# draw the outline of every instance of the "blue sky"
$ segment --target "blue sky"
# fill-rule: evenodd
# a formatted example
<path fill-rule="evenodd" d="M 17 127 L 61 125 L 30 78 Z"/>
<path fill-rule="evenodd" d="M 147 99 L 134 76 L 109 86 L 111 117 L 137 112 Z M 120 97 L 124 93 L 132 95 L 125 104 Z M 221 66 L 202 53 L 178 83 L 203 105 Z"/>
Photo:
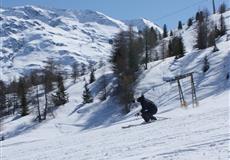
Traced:
<path fill-rule="evenodd" d="M 189 17 L 193 16 L 198 9 L 208 8 L 211 12 L 212 8 L 212 0 L 1 0 L 1 6 L 6 7 L 18 6 L 27 4 L 44 6 L 46 7 L 61 8 L 81 10 L 82 9 L 89 9 L 99 11 L 114 18 L 121 19 L 131 19 L 143 17 L 148 19 L 156 23 L 161 26 L 166 23 L 169 28 L 173 28 L 177 26 L 179 20 L 186 22 Z M 216 0 L 216 6 L 219 6 L 220 3 L 224 1 L 227 3 L 229 0 Z"/>

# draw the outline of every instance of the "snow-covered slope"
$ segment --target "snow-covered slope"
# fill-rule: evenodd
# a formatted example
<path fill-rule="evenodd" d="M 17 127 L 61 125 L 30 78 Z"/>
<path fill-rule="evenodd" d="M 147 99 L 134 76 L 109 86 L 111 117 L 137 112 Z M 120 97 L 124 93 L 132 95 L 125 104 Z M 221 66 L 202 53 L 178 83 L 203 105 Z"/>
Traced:
<path fill-rule="evenodd" d="M 0 61 L 1 71 L 0 69 L 1 80 L 7 81 L 36 69 L 42 69 L 47 58 L 51 58 L 59 64 L 62 65 L 65 70 L 69 69 L 71 64 L 75 62 L 88 64 L 91 63 L 96 63 L 100 61 L 100 59 L 106 60 L 111 50 L 111 41 L 116 33 L 129 27 L 124 22 L 114 19 L 99 12 L 88 10 L 78 11 L 72 10 L 50 9 L 29 5 L 27 6 L 8 8 L 1 8 L 1 25 L 2 27 L 0 35 L 1 39 L 0 40 L 1 46 Z M 148 21 L 148 23 L 141 24 L 141 28 L 139 23 L 131 25 L 136 28 L 141 29 L 145 27 L 149 27 L 154 24 Z M 158 26 L 156 29 L 161 30 Z"/>
<path fill-rule="evenodd" d="M 109 96 L 106 101 L 101 102 L 98 98 L 101 88 L 101 75 L 105 74 L 108 81 L 107 90 L 111 91 L 114 81 L 113 74 L 108 65 L 96 71 L 96 75 L 97 81 L 89 86 L 95 98 L 93 103 L 85 105 L 81 105 L 82 97 L 81 98 L 84 82 L 84 77 L 80 77 L 76 84 L 72 84 L 71 80 L 66 81 L 67 91 L 70 97 L 69 102 L 63 106 L 59 107 L 54 113 L 55 118 L 50 116 L 46 122 L 38 123 L 33 121 L 36 114 L 36 109 L 32 110 L 30 115 L 18 119 L 12 116 L 5 119 L 3 123 L 4 130 L 3 130 L 6 140 L 2 141 L 2 160 L 12 159 L 23 160 L 38 159 L 40 160 L 51 159 L 61 160 L 66 159 L 73 160 L 77 159 L 84 160 L 86 159 L 133 160 L 145 159 L 150 160 L 201 160 L 205 159 L 216 160 L 225 160 L 229 159 L 229 150 L 228 146 L 230 141 L 229 124 L 229 98 L 230 82 L 227 78 L 227 74 L 230 70 L 230 43 L 229 39 L 230 31 L 230 26 L 228 22 L 227 25 L 227 34 L 219 38 L 217 42 L 218 52 L 212 52 L 212 47 L 202 50 L 191 49 L 191 51 L 187 50 L 185 56 L 175 61 L 173 57 L 149 63 L 149 69 L 143 72 L 137 85 L 135 96 L 138 96 L 144 92 L 146 97 L 154 101 L 160 109 L 157 115 L 159 121 L 150 124 L 140 125 L 143 121 L 140 117 L 136 117 L 133 115 L 139 111 L 140 105 L 127 115 L 123 115 L 120 107 L 113 95 Z M 187 108 L 180 108 L 177 83 L 165 83 L 164 78 L 194 71 L 194 78 L 197 95 L 199 102 L 199 106 L 193 107 L 191 103 L 191 87 L 189 78 L 182 80 L 182 87 L 188 106 Z M 210 69 L 205 73 L 202 72 L 203 60 L 206 55 L 210 64 Z M 183 41 L 189 41 L 191 37 L 192 29 L 186 30 L 183 31 Z M 226 22 L 230 20 L 230 10 L 224 14 Z M 125 129 L 121 128 L 128 125 L 138 125 L 138 126 Z M 221 15 L 217 14 L 213 16 L 219 17 Z M 189 44 L 188 48 L 194 44 Z"/>
<path fill-rule="evenodd" d="M 41 160 L 50 159 L 61 160 L 65 159 L 72 160 L 115 160 L 119 159 L 124 160 L 138 160 L 142 159 L 151 160 L 195 160 L 199 159 L 202 160 L 206 159 L 213 160 L 225 160 L 229 159 L 229 125 L 228 123 L 229 119 L 228 115 L 229 105 L 226 100 L 229 95 L 228 91 L 220 94 L 212 96 L 201 102 L 199 107 L 193 109 L 190 105 L 188 109 L 178 108 L 172 111 L 158 115 L 158 116 L 170 118 L 152 123 L 126 129 L 121 129 L 122 126 L 140 124 L 143 120 L 139 118 L 127 119 L 108 127 L 104 127 L 78 132 L 77 130 L 82 124 L 65 122 L 54 123 L 52 128 L 36 126 L 29 132 L 2 142 L 2 156 L 3 160 L 13 159 L 20 160 Z"/>

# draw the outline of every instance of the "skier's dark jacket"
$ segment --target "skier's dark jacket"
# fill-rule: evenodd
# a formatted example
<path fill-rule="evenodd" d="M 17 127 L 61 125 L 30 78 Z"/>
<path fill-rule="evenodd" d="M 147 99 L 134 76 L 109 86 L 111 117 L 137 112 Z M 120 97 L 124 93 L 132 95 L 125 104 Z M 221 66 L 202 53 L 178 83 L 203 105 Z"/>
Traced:
<path fill-rule="evenodd" d="M 141 113 L 147 112 L 151 112 L 152 115 L 156 114 L 158 110 L 156 105 L 151 101 L 145 98 L 143 94 L 142 96 L 137 99 L 137 101 L 141 103 L 142 109 L 141 108 Z"/>

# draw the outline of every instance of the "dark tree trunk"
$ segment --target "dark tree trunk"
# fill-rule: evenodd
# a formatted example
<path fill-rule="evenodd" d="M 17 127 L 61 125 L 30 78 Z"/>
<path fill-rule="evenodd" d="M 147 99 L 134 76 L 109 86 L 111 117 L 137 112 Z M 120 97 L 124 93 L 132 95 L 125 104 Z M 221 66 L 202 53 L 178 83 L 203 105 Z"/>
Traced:
<path fill-rule="evenodd" d="M 44 118 L 45 121 L 46 119 L 47 113 L 48 103 L 47 90 L 45 88 L 45 104 L 44 115 L 43 119 Z"/>
<path fill-rule="evenodd" d="M 36 97 L 37 99 L 37 103 L 38 115 L 38 119 L 40 123 L 42 119 L 41 118 L 40 106 L 39 99 L 39 93 L 38 92 L 39 90 L 37 85 Z"/>

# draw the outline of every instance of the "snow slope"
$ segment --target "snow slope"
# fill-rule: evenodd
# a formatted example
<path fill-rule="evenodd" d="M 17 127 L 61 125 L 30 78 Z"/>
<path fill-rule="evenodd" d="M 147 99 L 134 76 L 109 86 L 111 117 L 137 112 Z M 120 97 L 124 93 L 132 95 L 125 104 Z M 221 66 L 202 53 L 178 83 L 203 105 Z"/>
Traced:
<path fill-rule="evenodd" d="M 32 110 L 30 115 L 22 118 L 9 117 L 4 120 L 3 126 L 3 130 L 6 140 L 1 141 L 2 157 L 3 160 L 13 159 L 22 160 L 42 160 L 49 159 L 61 160 L 65 159 L 72 160 L 78 159 L 83 160 L 89 159 L 100 160 L 104 159 L 115 160 L 119 159 L 126 160 L 152 159 L 155 160 L 195 160 L 200 159 L 221 160 L 225 160 L 229 159 L 229 144 L 230 140 L 229 123 L 229 116 L 230 80 L 225 78 L 230 69 L 230 42 L 228 36 L 230 33 L 230 27 L 227 23 L 227 34 L 218 39 L 217 44 L 220 51 L 213 53 L 211 47 L 204 50 L 195 50 L 187 51 L 184 57 L 174 61 L 174 57 L 149 63 L 149 69 L 143 72 L 139 80 L 136 90 L 135 97 L 145 92 L 145 96 L 155 102 L 159 108 L 157 116 L 159 121 L 152 123 L 124 129 L 122 129 L 123 126 L 140 124 L 144 121 L 139 117 L 133 115 L 139 111 L 140 107 L 135 108 L 127 115 L 122 115 L 121 108 L 113 95 L 110 95 L 106 101 L 100 102 L 98 98 L 101 88 L 100 82 L 102 74 L 105 74 L 108 82 L 107 88 L 110 93 L 114 85 L 114 78 L 109 66 L 106 66 L 96 71 L 96 75 L 97 81 L 89 86 L 95 98 L 93 103 L 85 105 L 81 105 L 82 99 L 81 97 L 84 83 L 83 77 L 78 78 L 78 83 L 74 84 L 69 80 L 66 82 L 67 90 L 70 96 L 70 102 L 58 108 L 54 113 L 55 119 L 51 115 L 48 120 L 40 124 L 33 121 L 36 112 Z M 179 106 L 179 99 L 177 85 L 174 83 L 166 83 L 163 79 L 187 72 L 194 72 L 195 85 L 199 102 L 199 106 L 193 107 L 191 103 L 191 88 L 189 79 L 182 80 L 182 86 L 188 106 L 186 109 Z M 203 60 L 206 55 L 210 64 L 210 68 L 205 74 L 202 72 Z M 183 37 L 184 41 L 188 41 L 191 37 L 190 30 L 184 30 Z M 230 20 L 230 10 L 224 14 L 226 22 Z"/>
<path fill-rule="evenodd" d="M 125 160 L 151 159 L 158 160 L 195 160 L 199 159 L 222 160 L 227 160 L 229 157 L 229 130 L 228 115 L 229 105 L 226 100 L 230 94 L 227 91 L 219 95 L 212 96 L 200 102 L 200 107 L 196 108 L 189 107 L 187 110 L 179 108 L 169 112 L 158 115 L 170 118 L 169 119 L 140 126 L 126 129 L 121 129 L 122 126 L 133 124 L 139 124 L 143 121 L 138 117 L 136 120 L 127 122 L 123 121 L 105 128 L 100 128 L 79 132 L 75 131 L 78 126 L 75 124 L 63 124 L 53 131 L 40 133 L 35 131 L 27 134 L 23 134 L 17 137 L 2 142 L 2 146 L 3 160 L 9 159 L 26 160 L 42 160 L 49 159 L 62 160 L 64 159 L 73 160 L 77 159 L 82 160 L 90 159 L 99 160 L 105 159 L 114 160 L 120 159 Z"/>
<path fill-rule="evenodd" d="M 0 42 L 1 46 L 0 51 L 0 64 L 1 68 L 0 73 L 0 79 L 5 81 L 12 80 L 18 76 L 27 74 L 34 70 L 39 70 L 43 68 L 45 62 L 48 58 L 52 58 L 57 63 L 61 65 L 64 70 L 70 70 L 70 66 L 75 62 L 87 64 L 95 64 L 102 59 L 106 62 L 111 50 L 111 41 L 116 33 L 129 27 L 124 22 L 114 19 L 99 12 L 88 10 L 79 11 L 73 10 L 49 9 L 42 7 L 28 5 L 24 6 L 11 8 L 1 8 L 1 17 L 0 15 L 2 29 L 0 35 Z M 143 20 L 142 24 L 136 23 L 131 24 L 136 28 L 141 29 L 146 27 L 157 26 L 150 21 Z M 161 31 L 160 27 L 156 27 L 157 30 Z"/>

